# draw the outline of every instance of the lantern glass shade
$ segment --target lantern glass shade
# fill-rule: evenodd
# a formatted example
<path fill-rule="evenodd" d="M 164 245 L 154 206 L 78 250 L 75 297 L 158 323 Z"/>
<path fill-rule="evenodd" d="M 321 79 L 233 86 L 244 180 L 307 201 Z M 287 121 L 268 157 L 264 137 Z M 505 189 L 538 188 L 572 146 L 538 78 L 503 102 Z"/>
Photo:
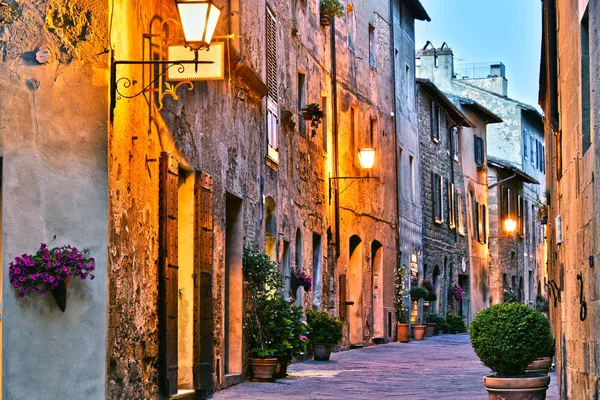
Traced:
<path fill-rule="evenodd" d="M 213 36 L 221 11 L 220 9 L 213 4 L 211 0 L 197 1 L 193 1 L 177 0 L 176 2 L 180 19 L 184 33 L 185 41 L 187 45 L 193 48 L 203 48 L 209 46 Z"/>
<path fill-rule="evenodd" d="M 509 233 L 515 232 L 517 224 L 516 220 L 514 220 L 510 218 L 509 218 L 505 220 L 504 221 L 504 229 Z"/>
<path fill-rule="evenodd" d="M 359 150 L 359 160 L 362 168 L 366 170 L 371 170 L 374 164 L 375 153 L 375 149 L 371 148 L 364 148 Z"/>

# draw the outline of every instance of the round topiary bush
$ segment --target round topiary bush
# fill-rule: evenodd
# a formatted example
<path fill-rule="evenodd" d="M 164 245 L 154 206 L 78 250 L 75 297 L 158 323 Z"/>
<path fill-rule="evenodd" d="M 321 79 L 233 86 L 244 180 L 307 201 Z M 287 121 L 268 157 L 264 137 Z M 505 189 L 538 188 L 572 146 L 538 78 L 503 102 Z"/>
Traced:
<path fill-rule="evenodd" d="M 472 345 L 476 353 L 484 364 L 500 376 L 513 376 L 523 374 L 531 362 L 536 358 L 545 356 L 553 340 L 548 320 L 539 312 L 523 304 L 515 303 L 501 303 L 490 307 L 478 313 L 469 326 L 469 330 Z"/>
<path fill-rule="evenodd" d="M 412 300 L 415 301 L 426 297 L 429 295 L 429 291 L 425 288 L 421 286 L 413 286 L 410 290 L 409 294 L 410 294 Z"/>

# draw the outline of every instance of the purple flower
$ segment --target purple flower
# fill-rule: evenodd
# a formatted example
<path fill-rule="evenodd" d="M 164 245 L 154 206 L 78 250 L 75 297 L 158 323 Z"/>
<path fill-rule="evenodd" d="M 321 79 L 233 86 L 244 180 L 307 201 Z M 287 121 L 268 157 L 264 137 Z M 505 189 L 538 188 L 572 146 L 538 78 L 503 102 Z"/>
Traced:
<path fill-rule="evenodd" d="M 305 341 L 308 340 L 307 336 L 303 335 L 300 335 L 299 338 L 301 341 Z"/>

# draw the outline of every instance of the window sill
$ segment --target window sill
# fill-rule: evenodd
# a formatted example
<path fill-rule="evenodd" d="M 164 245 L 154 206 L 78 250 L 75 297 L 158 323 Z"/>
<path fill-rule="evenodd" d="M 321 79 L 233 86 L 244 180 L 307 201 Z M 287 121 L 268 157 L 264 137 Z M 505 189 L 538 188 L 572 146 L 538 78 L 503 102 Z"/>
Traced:
<path fill-rule="evenodd" d="M 439 144 L 440 140 L 432 136 L 432 141 L 437 144 Z"/>
<path fill-rule="evenodd" d="M 275 170 L 277 170 L 279 162 L 279 155 L 278 150 L 274 149 L 272 146 L 268 145 L 268 150 L 266 158 L 266 162 L 268 166 L 269 166 Z"/>
<path fill-rule="evenodd" d="M 434 223 L 441 225 L 444 223 L 444 222 L 443 218 L 442 220 L 435 219 L 434 217 Z"/>

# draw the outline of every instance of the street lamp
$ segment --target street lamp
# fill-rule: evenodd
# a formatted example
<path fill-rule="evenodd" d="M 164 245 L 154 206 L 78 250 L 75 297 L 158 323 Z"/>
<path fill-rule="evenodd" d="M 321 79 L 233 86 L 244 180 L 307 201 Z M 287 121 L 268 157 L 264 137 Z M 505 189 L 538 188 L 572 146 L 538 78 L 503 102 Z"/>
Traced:
<path fill-rule="evenodd" d="M 212 0 L 174 0 L 183 32 L 185 46 L 189 47 L 194 53 L 194 60 L 114 60 L 114 50 L 111 57 L 111 121 L 113 121 L 117 94 L 121 97 L 130 99 L 138 96 L 145 92 L 174 66 L 177 66 L 179 73 L 183 73 L 187 64 L 194 64 L 197 73 L 199 64 L 213 64 L 214 61 L 198 60 L 198 51 L 209 48 L 222 10 L 214 5 Z M 153 80 L 138 92 L 131 95 L 120 93 L 119 84 L 127 90 L 136 81 L 127 77 L 117 78 L 116 70 L 118 65 L 159 65 L 163 70 L 156 74 Z M 144 39 L 156 36 L 151 34 L 144 34 Z"/>
<path fill-rule="evenodd" d="M 371 179 L 370 172 L 373 167 L 375 158 L 375 148 L 363 148 L 358 150 L 358 155 L 361 168 L 368 172 L 366 176 L 359 176 L 337 177 L 329 177 L 329 202 L 331 205 L 332 184 L 332 180 L 340 180 L 351 179 L 355 180 L 362 179 Z"/>
<path fill-rule="evenodd" d="M 517 224 L 516 220 L 515 220 L 511 218 L 508 218 L 504 220 L 504 228 L 507 233 L 512 233 L 516 230 Z"/>
<path fill-rule="evenodd" d="M 186 45 L 195 50 L 209 47 L 220 15 L 221 11 L 218 7 L 213 4 L 212 0 L 175 0 L 183 31 Z"/>

